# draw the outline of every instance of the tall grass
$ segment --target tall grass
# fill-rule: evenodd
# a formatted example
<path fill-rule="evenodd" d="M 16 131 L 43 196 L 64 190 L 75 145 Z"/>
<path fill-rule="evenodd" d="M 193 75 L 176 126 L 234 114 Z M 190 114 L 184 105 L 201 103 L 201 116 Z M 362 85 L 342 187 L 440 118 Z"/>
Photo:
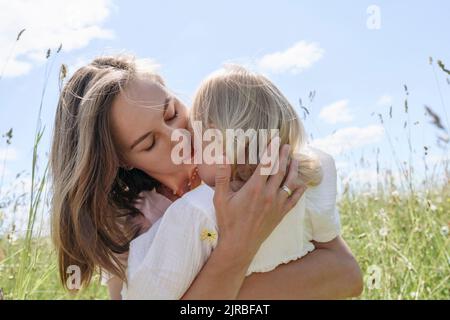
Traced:
<path fill-rule="evenodd" d="M 45 130 L 41 120 L 42 111 L 49 78 L 51 74 L 54 62 L 50 48 L 46 54 L 47 61 L 45 67 L 44 80 L 38 110 L 36 128 L 33 140 L 33 146 L 31 162 L 31 180 L 28 192 L 19 196 L 13 194 L 5 203 L 13 204 L 13 208 L 17 209 L 21 198 L 28 196 L 26 203 L 28 207 L 27 225 L 24 234 L 20 234 L 17 240 L 14 234 L 16 228 L 15 223 L 5 239 L 2 234 L 0 241 L 0 285 L 2 298 L 11 299 L 49 299 L 87 297 L 91 298 L 106 297 L 104 288 L 91 288 L 80 295 L 69 294 L 62 289 L 57 274 L 56 257 L 48 236 L 41 237 L 41 229 L 36 228 L 37 219 L 44 216 L 49 207 L 47 202 L 49 189 L 48 178 L 48 161 L 45 161 L 45 166 L 43 172 L 39 172 L 39 157 L 42 153 L 40 146 Z M 60 82 L 67 73 L 66 66 L 62 65 L 60 71 Z M 11 129 L 5 136 L 9 147 L 13 138 Z M 21 30 L 17 38 L 18 41 L 25 30 Z M 61 45 L 56 52 L 58 54 L 61 49 Z M 17 210 L 8 211 L 14 214 Z M 2 221 L 0 214 L 0 227 Z"/>
<path fill-rule="evenodd" d="M 404 125 L 407 130 L 407 141 L 410 154 L 408 159 L 401 159 L 396 151 L 395 141 L 390 137 L 388 129 L 385 125 L 387 137 L 396 168 L 382 171 L 377 161 L 377 173 L 384 179 L 376 181 L 376 191 L 368 193 L 345 185 L 339 203 L 344 236 L 358 260 L 365 275 L 365 289 L 361 299 L 448 299 L 450 295 L 450 255 L 449 250 L 450 198 L 448 158 L 441 161 L 439 170 L 431 172 L 425 163 L 426 174 L 421 189 L 413 179 L 414 169 L 411 159 L 414 143 L 411 136 L 412 123 L 408 111 L 408 90 L 405 85 L 404 112 L 406 116 Z M 55 253 L 48 236 L 43 236 L 36 220 L 48 211 L 47 199 L 51 190 L 47 179 L 48 171 L 46 164 L 41 172 L 39 168 L 40 145 L 45 129 L 40 120 L 46 90 L 54 61 L 48 51 L 42 92 L 38 111 L 36 130 L 33 139 L 33 151 L 30 165 L 31 181 L 28 192 L 8 195 L 0 184 L 0 228 L 5 214 L 15 214 L 20 206 L 27 205 L 28 218 L 25 232 L 17 237 L 14 224 L 0 237 L 0 298 L 14 299 L 107 299 L 106 287 L 100 286 L 97 275 L 90 287 L 76 295 L 65 292 L 59 282 Z M 448 142 L 444 140 L 448 130 L 437 113 L 428 107 L 427 111 L 439 133 L 441 147 L 448 149 Z M 3 136 L 8 146 L 13 142 L 12 129 Z M 59 88 L 67 72 L 66 65 L 61 65 Z M 444 183 L 437 183 L 436 172 L 444 176 Z M 449 73 L 443 63 L 439 61 L 438 66 L 445 73 Z M 386 115 L 379 114 L 379 120 L 384 126 Z M 392 172 L 397 172 L 398 180 L 393 179 Z M 447 122 L 444 100 L 441 98 Z M 388 116 L 392 119 L 392 108 Z M 16 178 L 24 177 L 21 172 Z M 428 149 L 424 146 L 425 156 Z"/>

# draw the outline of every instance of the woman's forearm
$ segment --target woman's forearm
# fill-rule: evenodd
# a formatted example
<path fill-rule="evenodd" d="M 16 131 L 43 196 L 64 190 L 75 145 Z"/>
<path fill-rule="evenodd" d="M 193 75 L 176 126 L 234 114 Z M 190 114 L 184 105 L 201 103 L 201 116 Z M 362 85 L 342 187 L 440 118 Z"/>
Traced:
<path fill-rule="evenodd" d="M 245 278 L 245 274 L 251 262 L 253 254 L 243 255 L 238 255 L 234 249 L 218 245 L 191 285 L 182 298 L 182 299 L 197 300 L 221 300 L 236 299 L 239 291 Z"/>
<path fill-rule="evenodd" d="M 238 299 L 338 299 L 356 296 L 360 295 L 362 288 L 362 279 L 359 267 L 345 243 L 339 236 L 338 238 L 325 245 L 320 245 L 317 249 L 300 259 L 287 264 L 281 265 L 271 272 L 263 273 L 255 273 L 246 278 L 238 295 Z"/>

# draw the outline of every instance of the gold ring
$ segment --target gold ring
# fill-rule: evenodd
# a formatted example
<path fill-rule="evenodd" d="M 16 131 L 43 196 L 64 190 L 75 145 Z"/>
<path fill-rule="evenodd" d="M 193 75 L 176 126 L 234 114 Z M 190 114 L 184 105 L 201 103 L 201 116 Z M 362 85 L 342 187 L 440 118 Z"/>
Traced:
<path fill-rule="evenodd" d="M 293 192 L 292 191 L 288 186 L 284 185 L 281 187 L 282 190 L 287 192 L 289 198 L 291 196 Z"/>

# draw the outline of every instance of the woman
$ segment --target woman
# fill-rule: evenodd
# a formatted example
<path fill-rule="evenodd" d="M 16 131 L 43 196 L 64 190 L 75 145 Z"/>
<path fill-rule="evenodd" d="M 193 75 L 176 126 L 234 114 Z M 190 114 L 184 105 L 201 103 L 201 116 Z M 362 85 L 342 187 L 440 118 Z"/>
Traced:
<path fill-rule="evenodd" d="M 171 134 L 173 130 L 188 127 L 186 107 L 168 91 L 160 77 L 130 57 L 101 57 L 77 71 L 67 83 L 61 95 L 56 115 L 51 160 L 54 193 L 52 204 L 52 235 L 58 251 L 61 280 L 66 285 L 68 265 L 78 265 L 81 270 L 81 283 L 87 286 L 98 267 L 126 282 L 125 267 L 119 256 L 128 252 L 130 241 L 145 229 L 141 211 L 135 206 L 140 194 L 153 189 L 170 200 L 180 196 L 199 181 L 192 180 L 193 165 L 174 165 L 170 158 L 172 147 Z M 271 272 L 244 277 L 248 266 L 260 245 L 298 200 L 304 191 L 295 174 L 297 162 L 292 162 L 284 184 L 296 192 L 290 197 L 279 191 L 287 169 L 287 154 L 285 150 L 281 152 L 279 173 L 267 179 L 251 179 L 237 193 L 229 189 L 229 167 L 221 165 L 216 175 L 215 207 L 221 237 L 216 248 L 183 298 L 189 299 L 326 298 L 340 298 L 359 295 L 362 287 L 360 270 L 350 251 L 341 238 L 317 246 L 317 250 L 304 258 L 279 267 Z M 142 86 L 143 81 L 132 81 L 139 78 L 149 80 Z M 125 96 L 123 88 L 128 88 Z"/>

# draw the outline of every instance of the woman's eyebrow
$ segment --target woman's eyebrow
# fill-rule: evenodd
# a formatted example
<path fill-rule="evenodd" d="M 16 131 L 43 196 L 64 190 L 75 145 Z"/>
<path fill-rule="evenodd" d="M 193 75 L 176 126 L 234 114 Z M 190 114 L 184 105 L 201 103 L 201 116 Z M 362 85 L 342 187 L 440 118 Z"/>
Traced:
<path fill-rule="evenodd" d="M 130 147 L 130 151 L 131 150 L 137 145 L 144 140 L 150 135 L 154 132 L 150 131 L 144 134 L 133 142 Z M 168 107 L 169 103 L 172 98 L 169 96 L 168 98 L 167 96 L 164 102 L 164 104 L 163 115 L 164 115 Z"/>

